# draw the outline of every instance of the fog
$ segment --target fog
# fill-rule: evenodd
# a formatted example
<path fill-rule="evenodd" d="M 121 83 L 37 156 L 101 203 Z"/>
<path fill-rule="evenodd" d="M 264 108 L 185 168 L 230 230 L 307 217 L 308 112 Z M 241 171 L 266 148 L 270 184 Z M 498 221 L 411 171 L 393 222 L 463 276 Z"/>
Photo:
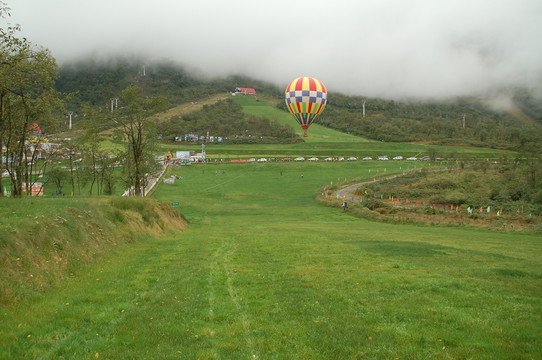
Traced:
<path fill-rule="evenodd" d="M 150 61 L 164 59 L 195 68 L 208 75 L 242 74 L 283 86 L 297 76 L 313 76 L 324 82 L 328 90 L 357 95 L 393 98 L 404 97 L 436 98 L 484 93 L 496 88 L 523 86 L 538 89 L 542 84 L 542 0 L 410 0 L 352 1 L 344 0 L 275 0 L 271 1 L 243 0 L 156 0 L 152 1 L 132 0 L 7 0 L 12 16 L 3 20 L 3 27 L 7 22 L 21 25 L 21 33 L 33 43 L 48 48 L 60 64 L 89 57 L 100 59 L 118 55 L 144 57 Z"/>

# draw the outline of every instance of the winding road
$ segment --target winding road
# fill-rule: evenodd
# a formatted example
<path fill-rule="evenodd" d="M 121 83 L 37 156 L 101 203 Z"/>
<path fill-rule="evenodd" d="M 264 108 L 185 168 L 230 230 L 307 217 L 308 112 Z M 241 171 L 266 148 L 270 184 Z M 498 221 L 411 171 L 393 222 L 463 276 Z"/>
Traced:
<path fill-rule="evenodd" d="M 358 189 L 359 187 L 367 185 L 376 182 L 374 181 L 365 181 L 367 182 L 358 183 L 351 185 L 348 186 L 337 191 L 336 193 L 339 198 L 343 198 L 348 196 L 350 198 L 349 194 L 354 191 Z M 378 181 L 389 180 L 397 177 L 399 175 L 395 175 L 384 178 L 380 180 L 375 180 Z"/>

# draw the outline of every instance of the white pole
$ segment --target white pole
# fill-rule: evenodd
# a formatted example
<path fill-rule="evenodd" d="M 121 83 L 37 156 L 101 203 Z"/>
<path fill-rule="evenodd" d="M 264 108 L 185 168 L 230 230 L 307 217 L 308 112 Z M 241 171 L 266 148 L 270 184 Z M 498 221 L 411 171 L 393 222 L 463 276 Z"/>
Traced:
<path fill-rule="evenodd" d="M 72 117 L 73 113 L 71 110 L 69 113 L 68 111 L 69 119 L 69 128 L 71 131 L 72 127 Z"/>

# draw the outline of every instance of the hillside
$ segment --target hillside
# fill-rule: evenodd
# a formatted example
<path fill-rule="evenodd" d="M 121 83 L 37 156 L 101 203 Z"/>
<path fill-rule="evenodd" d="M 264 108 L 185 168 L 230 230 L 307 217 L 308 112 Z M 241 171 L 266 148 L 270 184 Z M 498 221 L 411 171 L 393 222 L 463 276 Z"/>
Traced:
<path fill-rule="evenodd" d="M 542 141 L 542 111 L 538 97 L 531 90 L 519 89 L 496 91 L 497 95 L 425 101 L 415 99 L 398 101 L 358 96 L 349 96 L 330 90 L 327 108 L 317 120 L 318 124 L 351 134 L 379 141 L 394 142 L 421 142 L 429 144 L 452 144 L 477 146 L 533 152 Z M 173 109 L 165 117 L 183 121 L 188 113 L 204 108 L 200 104 L 210 104 L 223 97 L 240 85 L 254 87 L 259 97 L 276 104 L 277 108 L 287 111 L 283 101 L 283 89 L 271 84 L 241 76 L 233 76 L 209 79 L 172 63 L 146 64 L 143 75 L 143 61 L 127 60 L 113 60 L 108 63 L 84 62 L 65 65 L 62 69 L 56 87 L 61 93 L 72 94 L 67 101 L 67 108 L 77 113 L 85 103 L 103 109 L 109 109 L 112 98 L 119 97 L 122 89 L 131 84 L 140 84 L 148 95 L 164 95 Z M 213 119 L 208 118 L 209 124 L 199 123 L 193 128 L 183 126 L 185 133 L 193 133 L 211 127 Z"/>
<path fill-rule="evenodd" d="M 319 120 L 321 124 L 346 132 L 381 141 L 408 142 L 418 142 L 438 144 L 458 144 L 476 146 L 488 146 L 493 148 L 510 149 L 532 152 L 542 140 L 542 126 L 519 110 L 523 104 L 514 102 L 506 102 L 501 110 L 496 110 L 485 98 L 458 98 L 440 102 L 422 102 L 418 101 L 398 102 L 386 100 L 344 96 L 339 94 L 330 94 L 329 104 Z M 365 103 L 365 117 L 362 115 Z"/>
<path fill-rule="evenodd" d="M 75 112 L 81 112 L 83 103 L 109 110 L 112 98 L 120 97 L 121 91 L 130 85 L 136 84 L 142 86 L 148 96 L 165 95 L 172 107 L 182 104 L 200 103 L 205 99 L 217 94 L 223 95 L 232 91 L 238 86 L 245 85 L 258 88 L 259 92 L 270 94 L 277 99 L 281 93 L 272 86 L 264 82 L 238 75 L 219 78 L 210 79 L 201 74 L 190 72 L 183 67 L 169 62 L 148 63 L 140 59 L 111 59 L 107 61 L 99 61 L 87 60 L 65 64 L 61 69 L 56 84 L 56 90 L 64 94 L 70 94 L 67 100 L 67 108 Z"/>

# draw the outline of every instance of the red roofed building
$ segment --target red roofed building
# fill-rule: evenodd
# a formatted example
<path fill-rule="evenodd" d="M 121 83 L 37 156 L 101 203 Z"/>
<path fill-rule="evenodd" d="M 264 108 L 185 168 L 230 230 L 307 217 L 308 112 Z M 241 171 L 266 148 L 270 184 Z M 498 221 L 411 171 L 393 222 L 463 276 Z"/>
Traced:
<path fill-rule="evenodd" d="M 235 92 L 238 93 L 254 95 L 256 94 L 256 92 L 254 88 L 246 88 L 240 87 L 235 89 Z"/>

